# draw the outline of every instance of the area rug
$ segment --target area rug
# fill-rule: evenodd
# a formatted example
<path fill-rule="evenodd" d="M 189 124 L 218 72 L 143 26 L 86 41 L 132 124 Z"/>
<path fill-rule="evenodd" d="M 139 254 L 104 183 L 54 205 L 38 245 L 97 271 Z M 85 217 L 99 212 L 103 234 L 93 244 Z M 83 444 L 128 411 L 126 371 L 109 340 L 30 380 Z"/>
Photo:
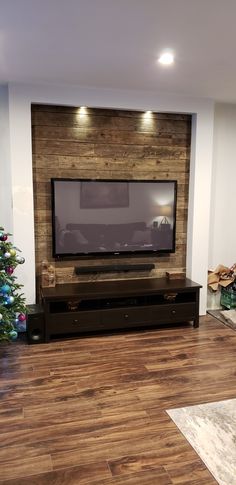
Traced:
<path fill-rule="evenodd" d="M 215 310 L 207 310 L 207 313 L 219 320 L 225 325 L 229 327 L 234 330 L 236 330 L 236 311 L 235 309 L 231 310 L 224 310 L 219 309 Z"/>
<path fill-rule="evenodd" d="M 168 414 L 198 454 L 217 482 L 221 485 L 236 485 L 236 398 L 228 400 L 176 409 L 167 410 Z"/>

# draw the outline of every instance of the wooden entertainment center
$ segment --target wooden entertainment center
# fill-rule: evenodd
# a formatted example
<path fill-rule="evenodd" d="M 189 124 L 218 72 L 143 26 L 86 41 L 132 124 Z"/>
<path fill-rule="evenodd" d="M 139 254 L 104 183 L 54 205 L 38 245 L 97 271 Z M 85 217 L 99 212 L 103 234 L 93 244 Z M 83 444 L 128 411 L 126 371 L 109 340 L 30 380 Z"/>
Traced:
<path fill-rule="evenodd" d="M 202 286 L 188 279 L 172 280 L 165 278 L 148 278 L 144 279 L 105 281 L 92 281 L 88 282 L 57 285 L 53 288 L 41 288 L 41 294 L 45 320 L 45 341 L 49 342 L 52 337 L 61 337 L 65 335 L 73 335 L 85 333 L 126 328 L 157 326 L 192 321 L 195 328 L 199 326 L 199 291 Z"/>

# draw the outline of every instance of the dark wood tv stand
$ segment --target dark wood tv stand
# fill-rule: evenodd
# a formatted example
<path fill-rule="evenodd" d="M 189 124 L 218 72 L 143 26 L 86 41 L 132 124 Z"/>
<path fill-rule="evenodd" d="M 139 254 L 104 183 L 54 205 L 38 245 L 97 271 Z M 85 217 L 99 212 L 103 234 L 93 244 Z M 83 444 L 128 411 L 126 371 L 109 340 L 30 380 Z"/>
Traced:
<path fill-rule="evenodd" d="M 103 330 L 110 330 L 135 327 L 154 326 L 192 321 L 195 327 L 199 327 L 199 291 L 202 286 L 188 279 L 170 280 L 163 278 L 148 278 L 144 279 L 109 281 L 95 281 L 82 283 L 60 284 L 53 288 L 41 288 L 41 294 L 45 317 L 45 341 L 48 342 L 52 336 L 57 337 L 67 334 L 78 334 Z"/>

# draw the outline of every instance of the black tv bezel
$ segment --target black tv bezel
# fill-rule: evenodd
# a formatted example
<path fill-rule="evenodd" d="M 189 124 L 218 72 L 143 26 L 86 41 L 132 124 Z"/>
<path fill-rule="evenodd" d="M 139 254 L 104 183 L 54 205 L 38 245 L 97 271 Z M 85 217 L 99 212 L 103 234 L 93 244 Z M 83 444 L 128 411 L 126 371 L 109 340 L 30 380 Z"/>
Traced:
<path fill-rule="evenodd" d="M 172 254 L 176 252 L 176 217 L 177 195 L 177 180 L 167 179 L 162 180 L 156 179 L 149 180 L 141 179 L 102 179 L 66 178 L 51 178 L 51 200 L 52 222 L 52 253 L 54 259 L 61 260 L 66 260 L 88 259 L 95 258 L 100 259 L 112 257 L 117 257 L 122 258 L 122 256 L 127 257 L 128 255 L 139 256 L 148 256 Z M 63 253 L 56 253 L 55 222 L 55 182 L 63 182 L 61 181 L 70 182 L 110 182 L 147 183 L 161 183 L 165 184 L 170 183 L 174 183 L 174 195 L 173 218 L 174 218 L 173 225 L 173 230 L 172 249 L 150 249 L 142 251 L 143 250 L 116 251 L 107 252 Z"/>

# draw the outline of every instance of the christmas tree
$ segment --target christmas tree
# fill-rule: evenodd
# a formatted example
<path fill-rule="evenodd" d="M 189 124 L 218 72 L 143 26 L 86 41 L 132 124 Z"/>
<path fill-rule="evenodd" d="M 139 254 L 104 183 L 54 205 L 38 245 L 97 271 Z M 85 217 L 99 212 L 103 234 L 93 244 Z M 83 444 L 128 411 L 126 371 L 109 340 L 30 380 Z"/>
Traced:
<path fill-rule="evenodd" d="M 16 282 L 17 278 L 13 274 L 15 269 L 19 264 L 23 264 L 25 260 L 23 257 L 17 254 L 20 250 L 14 246 L 8 239 L 11 234 L 5 232 L 3 227 L 0 227 L 0 341 L 9 341 L 16 340 L 18 335 L 18 328 L 21 322 L 23 322 L 26 318 L 26 312 L 25 299 L 23 295 L 20 291 L 23 285 L 21 285 Z"/>

